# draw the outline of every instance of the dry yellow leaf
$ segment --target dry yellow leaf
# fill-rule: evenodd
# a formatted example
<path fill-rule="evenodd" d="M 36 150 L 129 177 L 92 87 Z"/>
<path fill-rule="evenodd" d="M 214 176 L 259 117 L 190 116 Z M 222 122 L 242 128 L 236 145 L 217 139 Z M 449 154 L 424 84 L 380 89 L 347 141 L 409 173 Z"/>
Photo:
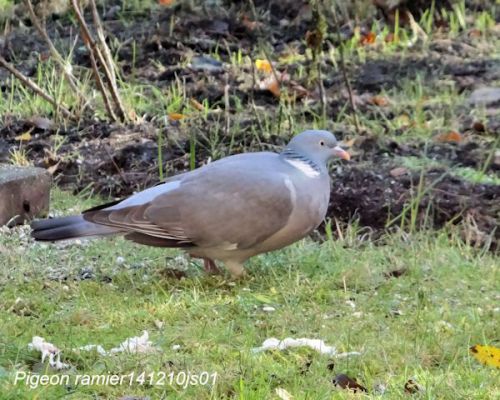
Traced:
<path fill-rule="evenodd" d="M 343 147 L 352 148 L 356 141 L 356 138 L 352 138 L 348 140 L 342 142 L 342 145 Z"/>
<path fill-rule="evenodd" d="M 128 110 L 127 111 L 128 116 L 130 119 L 131 120 L 135 122 L 137 119 L 137 115 L 134 109 L 130 109 Z"/>
<path fill-rule="evenodd" d="M 255 62 L 256 69 L 267 73 L 271 73 L 272 71 L 272 66 L 270 62 L 266 60 L 258 59 Z"/>
<path fill-rule="evenodd" d="M 169 119 L 175 121 L 177 121 L 186 118 L 187 116 L 183 114 L 179 113 L 169 113 L 168 116 Z"/>
<path fill-rule="evenodd" d="M 383 107 L 387 106 L 389 104 L 389 100 L 385 97 L 380 95 L 375 95 L 368 101 L 373 105 Z"/>
<path fill-rule="evenodd" d="M 47 168 L 47 171 L 52 175 L 54 175 L 57 170 L 59 167 L 61 161 L 58 161 L 57 163 Z"/>
<path fill-rule="evenodd" d="M 398 116 L 393 120 L 397 128 L 398 127 L 399 128 L 412 125 L 411 124 L 411 121 L 409 116 L 405 114 L 402 114 Z"/>
<path fill-rule="evenodd" d="M 192 107 L 193 107 L 199 111 L 204 111 L 205 109 L 204 105 L 199 102 L 195 99 L 194 98 L 190 98 L 189 101 Z"/>
<path fill-rule="evenodd" d="M 496 347 L 492 346 L 484 345 L 475 345 L 469 349 L 473 357 L 477 359 L 480 362 L 486 365 L 495 367 L 500 369 L 500 349 Z"/>
<path fill-rule="evenodd" d="M 24 141 L 30 141 L 32 138 L 31 131 L 34 129 L 31 129 L 26 132 L 22 134 L 15 137 L 15 140 Z"/>

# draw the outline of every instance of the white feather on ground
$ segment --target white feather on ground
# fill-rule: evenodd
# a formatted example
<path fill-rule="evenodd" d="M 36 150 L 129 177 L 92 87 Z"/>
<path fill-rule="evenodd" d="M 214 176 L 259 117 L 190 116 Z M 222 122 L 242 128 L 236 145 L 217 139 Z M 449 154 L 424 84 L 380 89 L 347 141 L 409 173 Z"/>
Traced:
<path fill-rule="evenodd" d="M 261 346 L 253 349 L 254 352 L 259 352 L 269 350 L 284 350 L 288 348 L 299 347 L 308 347 L 322 354 L 339 357 L 346 357 L 352 355 L 360 355 L 360 352 L 356 352 L 338 353 L 335 347 L 327 345 L 323 340 L 319 339 L 300 338 L 296 339 L 292 338 L 286 338 L 282 340 L 275 338 L 270 338 L 265 340 Z"/>

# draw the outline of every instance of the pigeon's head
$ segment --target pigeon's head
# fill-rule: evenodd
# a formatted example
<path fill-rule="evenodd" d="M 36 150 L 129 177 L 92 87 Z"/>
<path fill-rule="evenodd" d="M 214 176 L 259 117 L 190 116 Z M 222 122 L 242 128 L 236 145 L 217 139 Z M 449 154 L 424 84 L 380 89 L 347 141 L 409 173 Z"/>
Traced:
<path fill-rule="evenodd" d="M 340 158 L 346 160 L 350 160 L 350 155 L 343 149 L 339 145 L 334 135 L 328 131 L 320 130 L 306 130 L 292 138 L 285 151 L 292 151 L 308 158 L 312 161 L 325 165 L 331 158 Z"/>

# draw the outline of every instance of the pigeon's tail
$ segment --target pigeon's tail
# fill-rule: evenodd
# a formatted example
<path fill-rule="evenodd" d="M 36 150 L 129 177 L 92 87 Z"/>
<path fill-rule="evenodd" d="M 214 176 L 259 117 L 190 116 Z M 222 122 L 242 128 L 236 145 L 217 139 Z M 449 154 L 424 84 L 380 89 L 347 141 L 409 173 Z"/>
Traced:
<path fill-rule="evenodd" d="M 118 228 L 95 224 L 87 221 L 81 216 L 69 216 L 58 218 L 33 221 L 31 225 L 32 230 L 31 234 L 36 240 L 45 241 L 54 241 L 92 236 L 99 236 L 117 234 L 121 232 Z"/>

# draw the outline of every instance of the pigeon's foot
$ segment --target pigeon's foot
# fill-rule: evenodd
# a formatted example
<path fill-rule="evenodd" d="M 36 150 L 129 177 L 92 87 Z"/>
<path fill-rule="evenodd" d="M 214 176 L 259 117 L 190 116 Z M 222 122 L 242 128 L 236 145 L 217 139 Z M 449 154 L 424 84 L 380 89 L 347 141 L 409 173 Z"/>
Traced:
<path fill-rule="evenodd" d="M 203 258 L 204 264 L 204 269 L 207 274 L 214 275 L 218 275 L 222 274 L 222 273 L 221 269 L 218 268 L 214 260 L 207 258 Z"/>
<path fill-rule="evenodd" d="M 237 280 L 242 278 L 246 276 L 246 271 L 244 267 L 241 263 L 237 262 L 229 261 L 225 261 L 225 265 L 231 274 L 231 276 L 233 280 Z"/>

